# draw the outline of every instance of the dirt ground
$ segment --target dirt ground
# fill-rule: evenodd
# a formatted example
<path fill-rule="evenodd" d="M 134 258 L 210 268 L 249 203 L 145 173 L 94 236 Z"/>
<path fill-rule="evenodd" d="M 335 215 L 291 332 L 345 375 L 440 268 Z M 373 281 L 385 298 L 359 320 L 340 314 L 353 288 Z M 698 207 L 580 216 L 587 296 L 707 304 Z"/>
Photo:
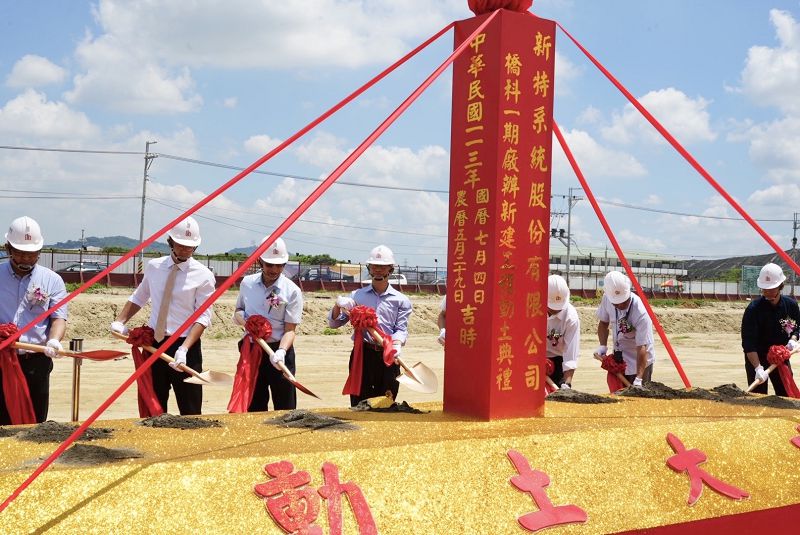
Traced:
<path fill-rule="evenodd" d="M 692 385 L 709 388 L 723 384 L 734 383 L 746 388 L 739 334 L 739 328 L 745 303 L 715 303 L 697 308 L 657 308 L 656 312 Z M 307 293 L 304 316 L 296 343 L 298 380 L 320 396 L 321 401 L 298 392 L 298 408 L 344 407 L 349 400 L 340 393 L 347 374 L 347 359 L 352 345 L 347 328 L 334 335 L 323 334 L 327 325 L 324 317 L 336 298 L 334 293 Z M 83 349 L 116 349 L 129 352 L 128 344 L 111 338 L 108 334 L 109 325 L 129 295 L 130 290 L 113 289 L 97 293 L 80 295 L 70 305 L 67 338 L 84 338 Z M 422 361 L 436 372 L 441 385 L 436 394 L 419 394 L 401 386 L 399 398 L 410 403 L 442 400 L 442 391 L 444 352 L 436 340 L 438 333 L 436 322 L 440 297 L 427 295 L 410 295 L 414 308 L 404 355 L 411 363 Z M 204 368 L 234 375 L 238 356 L 236 344 L 241 331 L 230 321 L 236 296 L 233 291 L 220 298 L 214 309 L 214 322 L 203 338 Z M 79 417 L 84 420 L 127 379 L 134 369 L 132 359 L 102 362 L 84 361 L 80 368 L 80 392 Z M 590 393 L 607 393 L 605 374 L 591 355 L 596 346 L 594 306 L 578 306 L 582 321 L 581 360 L 573 381 L 573 388 Z M 72 410 L 73 358 L 56 359 L 51 381 L 50 420 L 70 421 Z M 683 385 L 675 366 L 656 333 L 656 362 L 653 379 L 676 388 Z M 135 384 L 102 414 L 99 419 L 138 418 Z M 225 413 L 231 386 L 204 386 L 203 414 Z M 140 325 L 148 318 L 149 310 L 143 310 L 130 322 L 130 326 Z M 177 413 L 176 407 L 172 399 L 167 411 Z"/>

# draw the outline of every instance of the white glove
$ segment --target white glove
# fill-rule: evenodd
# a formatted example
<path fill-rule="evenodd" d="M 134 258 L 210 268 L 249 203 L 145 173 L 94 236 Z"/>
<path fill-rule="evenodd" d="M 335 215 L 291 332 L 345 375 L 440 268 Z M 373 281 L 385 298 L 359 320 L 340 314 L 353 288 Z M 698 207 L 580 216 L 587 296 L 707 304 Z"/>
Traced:
<path fill-rule="evenodd" d="M 169 363 L 172 368 L 177 370 L 180 369 L 180 365 L 186 366 L 187 360 L 187 350 L 184 346 L 180 346 L 176 351 L 174 358 L 174 361 Z"/>
<path fill-rule="evenodd" d="M 786 346 L 789 350 L 790 351 L 795 351 L 799 346 L 800 348 L 800 342 L 799 342 L 793 338 L 788 341 L 788 342 Z"/>
<path fill-rule="evenodd" d="M 601 345 L 595 350 L 594 354 L 602 357 L 606 357 L 607 355 L 607 346 L 603 345 Z"/>
<path fill-rule="evenodd" d="M 762 365 L 759 365 L 759 366 L 755 368 L 755 374 L 757 381 L 758 379 L 759 384 L 763 383 L 767 381 L 769 377 L 768 373 L 765 371 Z"/>
<path fill-rule="evenodd" d="M 270 360 L 272 364 L 276 369 L 280 369 L 279 364 L 285 363 L 286 350 L 281 348 L 276 350 L 270 356 Z"/>
<path fill-rule="evenodd" d="M 118 321 L 111 322 L 110 328 L 112 332 L 121 334 L 127 336 L 129 333 L 128 328 L 122 322 Z"/>
<path fill-rule="evenodd" d="M 336 305 L 343 309 L 349 311 L 356 306 L 355 301 L 351 297 L 347 296 L 338 296 L 336 299 Z"/>
<path fill-rule="evenodd" d="M 400 357 L 401 356 L 402 348 L 402 342 L 398 341 L 393 341 L 393 342 L 392 346 L 395 351 L 394 358 L 396 359 Z"/>
<path fill-rule="evenodd" d="M 570 385 L 566 383 L 562 383 L 560 386 L 560 389 L 568 390 L 572 388 L 571 387 Z"/>
<path fill-rule="evenodd" d="M 247 323 L 244 317 L 244 311 L 242 310 L 236 310 L 234 313 L 233 318 L 233 322 L 238 325 L 243 326 Z"/>
<path fill-rule="evenodd" d="M 58 352 L 65 350 L 59 340 L 53 338 L 47 341 L 46 346 L 44 350 L 45 355 L 50 358 L 60 358 L 64 356 Z"/>
<path fill-rule="evenodd" d="M 642 378 L 638 377 L 636 377 L 633 382 L 632 385 L 634 388 L 642 388 L 643 386 Z"/>
<path fill-rule="evenodd" d="M 446 329 L 445 328 L 441 328 L 438 339 L 437 340 L 440 345 L 444 346 L 445 344 L 445 333 Z"/>

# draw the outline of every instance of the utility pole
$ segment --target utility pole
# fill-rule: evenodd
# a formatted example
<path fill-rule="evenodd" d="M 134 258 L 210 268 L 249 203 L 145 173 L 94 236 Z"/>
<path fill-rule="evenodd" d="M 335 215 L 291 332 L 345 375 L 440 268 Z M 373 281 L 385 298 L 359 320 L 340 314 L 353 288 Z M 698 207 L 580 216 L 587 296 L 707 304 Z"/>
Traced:
<path fill-rule="evenodd" d="M 144 160 L 143 185 L 141 203 L 140 230 L 139 236 L 140 244 L 143 242 L 144 232 L 145 211 L 146 195 L 146 189 L 148 178 L 148 172 L 153 160 L 157 157 L 157 154 L 150 154 L 150 146 L 156 144 L 158 141 L 146 141 L 146 148 Z M 141 249 L 139 256 L 139 264 L 137 270 L 138 273 L 142 273 L 144 264 L 144 249 Z"/>
<path fill-rule="evenodd" d="M 569 284 L 570 276 L 570 263 L 571 249 L 570 245 L 572 240 L 571 235 L 571 216 L 572 208 L 576 205 L 578 201 L 582 199 L 581 197 L 573 196 L 573 190 L 581 188 L 568 188 L 568 219 L 566 244 L 567 248 L 566 265 L 566 277 L 565 277 L 567 284 Z"/>
<path fill-rule="evenodd" d="M 800 218 L 799 220 L 800 213 L 795 212 L 794 215 L 793 227 L 792 250 L 792 259 L 796 264 L 798 260 L 796 254 L 797 236 L 797 232 L 800 227 Z M 796 271 L 792 268 L 792 287 L 790 293 L 792 297 L 795 297 Z"/>

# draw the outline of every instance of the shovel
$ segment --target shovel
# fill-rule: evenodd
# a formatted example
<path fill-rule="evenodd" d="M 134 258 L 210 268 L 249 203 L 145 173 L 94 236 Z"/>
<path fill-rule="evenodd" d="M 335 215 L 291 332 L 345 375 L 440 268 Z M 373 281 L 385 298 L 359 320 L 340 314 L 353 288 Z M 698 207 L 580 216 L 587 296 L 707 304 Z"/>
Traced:
<path fill-rule="evenodd" d="M 128 355 L 127 353 L 119 351 L 107 350 L 99 350 L 76 352 L 66 350 L 62 350 L 57 352 L 58 354 L 64 356 L 76 358 L 84 358 L 92 360 L 101 361 L 114 359 Z M 18 349 L 28 350 L 40 353 L 44 353 L 46 346 L 39 345 L 20 342 L 14 342 L 13 346 Z"/>
<path fill-rule="evenodd" d="M 304 393 L 319 399 L 322 399 L 309 389 L 297 381 L 295 377 L 282 361 L 277 364 L 284 377 L 299 390 Z M 261 338 L 254 338 L 260 347 L 265 351 L 267 355 L 271 357 L 274 355 L 274 351 L 269 346 L 266 341 Z"/>
<path fill-rule="evenodd" d="M 749 393 L 759 385 L 763 383 L 757 379 L 751 384 L 750 384 L 746 391 Z M 767 375 L 771 374 L 777 367 L 779 365 L 771 364 L 766 371 Z M 797 353 L 800 349 L 799 347 L 790 353 L 792 354 Z"/>
<path fill-rule="evenodd" d="M 418 392 L 430 394 L 435 393 L 438 389 L 438 380 L 435 374 L 431 369 L 421 362 L 417 362 L 410 368 L 400 357 L 396 357 L 396 361 L 401 367 L 404 373 L 400 375 L 396 378 L 398 382 L 405 385 L 410 389 Z M 383 346 L 383 339 L 374 327 L 369 329 L 370 334 L 377 344 Z"/>
<path fill-rule="evenodd" d="M 229 385 L 233 383 L 233 379 L 230 375 L 220 372 L 209 370 L 200 373 L 182 364 L 178 366 L 180 370 L 192 376 L 183 380 L 184 382 L 203 385 Z M 169 363 L 175 362 L 175 359 L 164 353 L 160 354 L 161 359 Z M 142 348 L 151 353 L 155 353 L 157 349 L 151 346 L 142 346 Z M 127 336 L 113 331 L 113 335 L 122 340 L 127 340 Z"/>

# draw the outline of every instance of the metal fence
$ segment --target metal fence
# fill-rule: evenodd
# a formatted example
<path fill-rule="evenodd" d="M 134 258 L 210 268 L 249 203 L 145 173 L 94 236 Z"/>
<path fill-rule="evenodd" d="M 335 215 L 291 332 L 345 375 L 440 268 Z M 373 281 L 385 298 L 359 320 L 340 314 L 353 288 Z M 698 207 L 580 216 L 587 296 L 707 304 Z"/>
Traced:
<path fill-rule="evenodd" d="M 758 288 L 747 278 L 737 282 L 681 277 L 679 281 L 674 278 L 674 271 L 646 268 L 637 273 L 640 283 L 648 297 L 719 299 L 742 299 L 758 295 Z M 370 279 L 365 264 L 339 264 L 331 266 L 290 262 L 284 267 L 286 276 L 298 282 L 303 290 L 351 289 Z M 38 262 L 60 273 L 66 282 L 82 282 L 97 273 L 98 266 L 103 269 L 123 256 L 119 254 L 79 251 L 68 251 L 44 249 Z M 447 279 L 446 268 L 437 266 L 397 266 L 392 280 L 393 284 L 413 290 L 443 293 Z M 117 286 L 136 286 L 142 271 L 139 256 L 126 261 L 104 280 L 106 284 Z M 602 288 L 605 272 L 593 273 L 571 273 L 569 284 L 571 290 L 577 295 L 589 296 L 596 295 Z M 230 276 L 241 264 L 240 259 L 213 258 L 209 255 L 195 255 L 196 259 L 208 267 L 220 280 Z M 788 295 L 797 295 L 800 287 L 787 284 L 783 292 Z M 561 273 L 561 265 L 551 264 L 551 272 Z M 159 253 L 145 254 L 145 261 L 163 255 Z M 258 268 L 252 265 L 247 273 L 254 273 Z M 676 286 L 664 286 L 669 281 L 678 282 Z"/>

